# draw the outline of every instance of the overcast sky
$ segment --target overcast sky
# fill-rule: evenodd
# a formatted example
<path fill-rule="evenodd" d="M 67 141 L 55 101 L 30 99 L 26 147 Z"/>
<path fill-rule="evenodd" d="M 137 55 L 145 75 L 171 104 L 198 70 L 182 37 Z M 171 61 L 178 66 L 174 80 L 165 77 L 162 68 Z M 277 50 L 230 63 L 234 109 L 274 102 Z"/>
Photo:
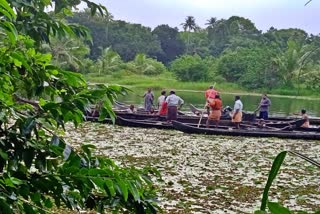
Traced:
<path fill-rule="evenodd" d="M 109 11 L 113 14 L 114 18 L 124 20 L 133 23 L 139 23 L 153 28 L 160 24 L 168 24 L 173 27 L 180 27 L 180 23 L 184 22 L 185 17 L 191 15 L 195 17 L 198 25 L 204 27 L 207 19 L 211 17 L 224 18 L 226 19 L 233 15 L 242 16 L 251 19 L 256 25 L 258 29 L 265 31 L 272 26 L 276 28 L 300 28 L 305 30 L 309 33 L 320 34 L 320 0 L 314 0 L 306 6 L 303 5 L 309 0 L 93 0 L 94 2 L 99 3 L 107 7 Z"/>

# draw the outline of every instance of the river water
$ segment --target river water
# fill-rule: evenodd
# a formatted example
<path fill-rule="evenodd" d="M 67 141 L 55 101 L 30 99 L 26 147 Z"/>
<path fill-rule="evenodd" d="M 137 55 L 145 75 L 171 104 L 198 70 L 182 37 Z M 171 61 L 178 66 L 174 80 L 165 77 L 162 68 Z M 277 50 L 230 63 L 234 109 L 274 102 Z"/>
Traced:
<path fill-rule="evenodd" d="M 276 116 L 292 116 L 292 113 L 298 113 L 302 109 L 306 109 L 308 114 L 315 117 L 320 117 L 320 98 L 307 98 L 297 97 L 275 96 L 270 95 L 269 97 L 272 103 L 270 110 L 270 114 Z M 224 106 L 229 106 L 233 107 L 234 103 L 234 96 L 239 94 L 244 105 L 244 111 L 249 112 L 253 112 L 257 107 L 260 101 L 261 95 L 224 93 L 220 93 Z M 176 90 L 176 94 L 181 97 L 185 101 L 185 105 L 183 106 L 182 111 L 189 111 L 189 103 L 203 109 L 205 101 L 204 96 L 204 92 L 198 91 L 180 91 Z M 142 107 L 143 103 L 143 98 L 141 97 L 145 91 L 132 89 L 132 91 L 127 95 L 123 97 L 120 97 L 120 101 L 130 104 L 136 104 Z M 154 91 L 156 99 L 160 95 L 160 91 Z"/>

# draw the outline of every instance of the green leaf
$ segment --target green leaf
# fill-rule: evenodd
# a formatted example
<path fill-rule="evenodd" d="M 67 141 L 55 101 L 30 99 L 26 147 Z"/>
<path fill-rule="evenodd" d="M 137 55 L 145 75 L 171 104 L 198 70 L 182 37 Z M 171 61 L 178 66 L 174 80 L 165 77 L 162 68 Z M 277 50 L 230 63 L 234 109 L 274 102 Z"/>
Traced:
<path fill-rule="evenodd" d="M 18 34 L 14 25 L 13 24 L 13 23 L 5 21 L 0 20 L 0 28 L 4 29 L 6 33 L 9 38 L 10 42 L 14 45 L 18 39 Z"/>
<path fill-rule="evenodd" d="M 0 6 L 1 10 L 0 12 L 2 12 L 8 19 L 12 20 L 16 18 L 15 12 L 13 10 L 10 6 L 7 1 L 3 0 L 0 0 Z"/>
<path fill-rule="evenodd" d="M 49 209 L 53 207 L 53 205 L 52 201 L 48 198 L 47 197 L 44 201 L 44 203 L 45 207 L 49 208 Z"/>
<path fill-rule="evenodd" d="M 34 203 L 38 204 L 40 202 L 41 198 L 41 197 L 40 193 L 36 192 L 32 194 L 31 195 L 31 199 Z"/>
<path fill-rule="evenodd" d="M 14 59 L 14 62 L 15 66 L 20 67 L 22 64 L 22 62 L 16 59 Z"/>
<path fill-rule="evenodd" d="M 268 207 L 271 213 L 272 214 L 291 214 L 291 212 L 286 208 L 282 207 L 279 203 L 269 202 L 268 203 Z"/>
<path fill-rule="evenodd" d="M 129 183 L 129 189 L 135 200 L 136 201 L 139 203 L 140 203 L 140 197 L 139 192 L 135 184 L 136 183 L 130 182 Z"/>
<path fill-rule="evenodd" d="M 273 163 L 271 169 L 269 173 L 268 179 L 266 185 L 264 189 L 263 196 L 260 209 L 261 211 L 265 211 L 267 204 L 268 198 L 268 194 L 273 181 L 276 177 L 285 158 L 287 153 L 287 151 L 285 151 L 278 154 Z"/>
<path fill-rule="evenodd" d="M 108 191 L 108 194 L 112 197 L 113 197 L 117 194 L 116 193 L 113 182 L 111 179 L 106 179 L 105 182 L 105 188 L 107 193 Z"/>
<path fill-rule="evenodd" d="M 7 160 L 8 160 L 8 155 L 5 151 L 4 153 L 3 151 L 0 147 L 0 155 L 2 159 Z"/>
<path fill-rule="evenodd" d="M 97 186 L 100 191 L 104 191 L 105 190 L 104 187 L 104 180 L 100 178 L 99 178 L 95 177 L 97 178 L 92 178 L 91 181 L 93 183 Z"/>
<path fill-rule="evenodd" d="M 119 187 L 123 196 L 124 200 L 127 201 L 128 199 L 128 188 L 126 182 L 126 181 L 118 179 L 116 180 Z"/>

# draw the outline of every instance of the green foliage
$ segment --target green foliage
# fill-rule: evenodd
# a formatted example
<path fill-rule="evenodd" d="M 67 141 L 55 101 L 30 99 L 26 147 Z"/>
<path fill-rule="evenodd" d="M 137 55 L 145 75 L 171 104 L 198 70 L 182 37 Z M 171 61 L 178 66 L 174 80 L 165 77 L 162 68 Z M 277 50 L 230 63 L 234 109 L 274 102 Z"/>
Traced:
<path fill-rule="evenodd" d="M 159 25 L 151 32 L 155 35 L 156 35 L 160 42 L 162 51 L 156 54 L 157 59 L 165 64 L 167 64 L 172 61 L 178 56 L 183 54 L 185 47 L 185 46 L 182 40 L 180 39 L 178 29 L 176 28 L 172 28 L 167 25 Z"/>
<path fill-rule="evenodd" d="M 213 66 L 213 60 L 208 58 L 209 59 L 203 59 L 198 55 L 184 55 L 172 62 L 171 67 L 171 71 L 174 72 L 178 79 L 182 81 L 204 81 L 208 80 L 210 70 Z"/>
<path fill-rule="evenodd" d="M 28 1 L 17 1 L 10 1 L 11 6 L 17 14 L 17 16 L 13 23 L 18 31 L 33 38 L 37 43 L 50 43 L 50 35 L 54 36 L 58 36 L 61 38 L 68 35 L 71 36 L 78 36 L 86 38 L 89 38 L 90 36 L 86 28 L 76 25 L 69 25 L 62 19 L 73 14 L 71 8 L 77 6 L 82 2 L 87 4 L 90 9 L 92 14 L 95 14 L 97 10 L 102 16 L 106 10 L 103 6 L 99 5 L 87 0 L 71 1 L 56 1 L 52 4 L 52 0 L 46 0 L 32 1 L 32 4 Z M 54 5 L 54 12 L 50 13 L 50 14 L 46 12 L 46 7 Z"/>
<path fill-rule="evenodd" d="M 156 35 L 153 35 L 150 28 L 145 27 L 139 24 L 132 24 L 122 21 L 114 21 L 110 19 L 100 19 L 96 16 L 93 20 L 89 14 L 88 16 L 88 11 L 80 12 L 74 14 L 76 15 L 67 19 L 71 23 L 77 23 L 85 26 L 91 30 L 92 34 L 93 43 L 90 44 L 91 52 L 90 57 L 93 59 L 98 59 L 101 54 L 101 48 L 105 49 L 110 47 L 120 55 L 123 60 L 128 61 L 133 60 L 135 56 L 139 53 L 147 54 L 150 56 L 155 56 L 156 54 L 161 52 L 160 42 L 157 39 Z"/>
<path fill-rule="evenodd" d="M 77 23 L 85 25 L 93 32 L 93 43 L 89 44 L 91 49 L 90 59 L 98 59 L 102 54 L 101 49 L 111 48 L 120 55 L 124 61 L 133 61 L 137 54 L 144 54 L 148 58 L 155 58 L 168 66 L 181 55 L 198 55 L 202 58 L 214 57 L 218 59 L 218 72 L 209 72 L 209 77 L 205 74 L 199 79 L 203 80 L 213 77 L 237 84 L 248 89 L 254 89 L 272 91 L 283 88 L 293 88 L 297 93 L 302 88 L 306 86 L 312 90 L 318 90 L 317 81 L 311 81 L 316 74 L 315 70 L 320 62 L 319 54 L 320 41 L 319 36 L 309 35 L 301 29 L 276 29 L 272 27 L 265 33 L 258 30 L 252 21 L 243 17 L 235 16 L 225 19 L 210 18 L 207 23 L 208 27 L 203 30 L 198 26 L 193 16 L 187 16 L 182 26 L 184 31 L 179 33 L 177 28 L 172 28 L 166 25 L 160 25 L 151 32 L 151 30 L 138 24 L 132 24 L 121 21 L 113 21 L 111 14 L 106 18 L 102 18 L 98 15 L 91 19 L 89 11 L 76 13 L 76 17 L 68 18 L 71 23 Z M 143 71 L 138 72 L 130 62 L 129 70 L 135 73 L 143 73 Z M 177 77 L 181 80 L 198 79 L 200 77 L 189 78 L 189 73 L 186 78 Z M 96 72 L 98 69 L 92 68 L 86 70 Z M 117 70 L 126 70 L 121 65 Z M 195 74 L 199 72 L 190 72 Z"/>
<path fill-rule="evenodd" d="M 181 40 L 185 42 L 184 43 L 188 44 L 188 51 L 185 53 L 192 54 L 197 54 L 204 58 L 208 56 L 209 56 L 209 48 L 208 50 L 209 43 L 208 38 L 207 40 L 208 35 L 206 30 L 198 29 L 197 31 L 193 32 L 181 32 L 180 35 Z"/>
<path fill-rule="evenodd" d="M 126 89 L 117 85 L 97 85 L 89 88 L 82 75 L 64 70 L 51 64 L 51 55 L 38 52 L 39 47 L 34 45 L 36 42 L 28 36 L 23 35 L 26 31 L 22 30 L 17 33 L 12 22 L 16 20 L 13 12 L 19 10 L 20 6 L 28 3 L 21 1 L 10 1 L 15 6 L 15 10 L 10 9 L 6 1 L 0 0 L 0 28 L 3 34 L 3 39 L 0 45 L 0 172 L 0 202 L 1 212 L 8 213 L 46 213 L 54 206 L 64 206 L 72 210 L 95 209 L 101 214 L 105 209 L 116 212 L 154 213 L 159 209 L 155 203 L 155 190 L 148 175 L 151 169 L 138 170 L 133 168 L 121 168 L 108 158 L 96 156 L 93 151 L 94 147 L 89 145 L 83 145 L 77 150 L 71 147 L 61 138 L 57 134 L 61 128 L 65 129 L 66 123 L 72 123 L 77 127 L 84 119 L 84 113 L 89 106 L 100 104 L 100 119 L 104 119 L 108 115 L 114 119 L 112 108 L 113 103 L 118 95 L 125 93 Z M 45 6 L 51 4 L 51 1 L 32 1 L 26 7 L 26 21 L 30 12 L 43 11 Z M 56 2 L 55 12 L 59 13 L 72 4 L 68 1 Z M 39 20 L 36 16 L 33 24 L 28 23 L 29 29 L 41 29 L 42 23 L 36 28 Z M 48 21 L 45 16 L 41 18 L 44 22 Z M 47 32 L 49 37 L 53 28 Z M 13 28 L 7 28 L 9 22 Z M 55 20 L 49 18 L 50 24 Z"/>
<path fill-rule="evenodd" d="M 88 69 L 91 70 L 98 71 L 99 74 L 103 73 L 106 74 L 114 72 L 119 71 L 123 65 L 123 62 L 119 54 L 111 49 L 112 48 L 107 48 L 105 49 L 104 49 L 102 54 L 96 62 L 96 63 L 92 65 L 93 66 Z"/>
<path fill-rule="evenodd" d="M 268 194 L 271 186 L 278 173 L 283 162 L 287 154 L 287 152 L 285 151 L 278 154 L 273 163 L 271 169 L 269 173 L 268 179 L 263 193 L 263 198 L 262 198 L 260 210 L 263 211 L 265 211 L 268 200 Z"/>
<path fill-rule="evenodd" d="M 52 38 L 50 44 L 44 44 L 41 46 L 43 51 L 45 51 L 52 54 L 53 59 L 53 64 L 60 67 L 60 68 L 68 70 L 77 72 L 81 72 L 83 69 L 85 65 L 83 62 L 84 61 L 86 56 L 90 51 L 89 47 L 80 39 L 74 38 L 63 38 L 59 39 L 55 38 Z"/>
<path fill-rule="evenodd" d="M 260 47 L 252 48 L 239 48 L 234 51 L 228 51 L 223 54 L 219 59 L 217 70 L 227 81 L 236 82 L 240 83 L 243 86 L 250 89 L 267 88 L 271 89 L 276 86 L 279 78 L 279 74 L 277 72 L 274 68 L 271 60 L 275 53 L 272 49 L 268 49 L 265 45 Z"/>
<path fill-rule="evenodd" d="M 166 67 L 160 62 L 154 59 L 146 57 L 146 55 L 142 54 L 137 54 L 134 60 L 128 63 L 127 64 L 127 69 L 133 73 L 139 74 L 150 75 L 156 75 L 162 73 L 166 71 Z"/>

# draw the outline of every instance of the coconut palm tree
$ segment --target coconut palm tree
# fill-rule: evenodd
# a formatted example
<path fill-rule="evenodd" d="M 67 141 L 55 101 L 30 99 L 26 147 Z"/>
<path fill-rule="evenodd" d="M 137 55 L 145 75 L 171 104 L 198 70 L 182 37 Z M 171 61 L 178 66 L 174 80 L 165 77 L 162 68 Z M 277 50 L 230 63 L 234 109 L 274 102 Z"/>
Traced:
<path fill-rule="evenodd" d="M 195 31 L 199 28 L 196 23 L 195 18 L 192 16 L 187 16 L 184 23 L 181 24 L 185 32 L 188 32 L 187 47 L 187 53 L 189 53 L 190 41 L 190 33 L 192 30 Z"/>
<path fill-rule="evenodd" d="M 102 54 L 97 61 L 95 68 L 96 71 L 98 69 L 99 76 L 102 73 L 106 74 L 107 73 L 111 73 L 117 71 L 123 63 L 123 62 L 119 54 L 111 49 L 110 47 L 107 48 L 102 50 Z"/>
<path fill-rule="evenodd" d="M 208 19 L 206 24 L 208 27 L 209 28 L 214 28 L 215 24 L 216 26 L 217 18 L 213 17 L 209 18 L 211 19 Z"/>
<path fill-rule="evenodd" d="M 42 50 L 46 52 L 50 52 L 52 55 L 54 65 L 55 64 L 65 69 L 69 69 L 70 70 L 79 72 L 82 66 L 82 62 L 85 57 L 90 51 L 89 47 L 85 44 L 82 40 L 70 37 L 71 38 L 64 38 L 60 39 L 56 38 L 52 38 L 50 44 L 43 44 L 41 48 L 42 48 Z"/>

